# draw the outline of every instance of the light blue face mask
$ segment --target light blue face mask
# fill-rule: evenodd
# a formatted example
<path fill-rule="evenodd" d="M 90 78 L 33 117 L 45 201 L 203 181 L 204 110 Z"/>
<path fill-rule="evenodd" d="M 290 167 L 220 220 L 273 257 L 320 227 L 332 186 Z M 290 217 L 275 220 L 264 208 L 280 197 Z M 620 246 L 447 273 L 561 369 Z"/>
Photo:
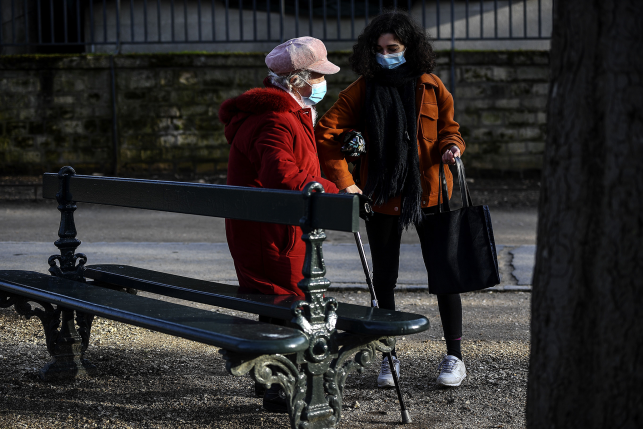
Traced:
<path fill-rule="evenodd" d="M 393 69 L 405 63 L 406 61 L 404 56 L 405 50 L 399 53 L 391 54 L 384 55 L 376 52 L 376 59 L 379 64 L 384 68 Z"/>
<path fill-rule="evenodd" d="M 305 104 L 310 106 L 315 105 L 321 101 L 324 97 L 327 91 L 326 81 L 325 80 L 321 82 L 312 85 L 307 82 L 305 83 L 312 87 L 312 91 L 310 95 L 306 97 L 302 96 L 302 99 Z"/>

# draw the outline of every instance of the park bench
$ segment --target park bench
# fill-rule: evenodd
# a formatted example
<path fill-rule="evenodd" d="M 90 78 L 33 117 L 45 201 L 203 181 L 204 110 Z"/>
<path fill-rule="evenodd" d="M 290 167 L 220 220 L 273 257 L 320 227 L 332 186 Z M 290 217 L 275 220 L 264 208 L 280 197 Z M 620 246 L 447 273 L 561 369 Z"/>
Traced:
<path fill-rule="evenodd" d="M 98 371 L 85 357 L 94 316 L 98 316 L 219 347 L 225 359 L 227 372 L 239 376 L 247 374 L 262 385 L 280 384 L 286 392 L 291 428 L 334 428 L 341 417 L 344 384 L 349 372 L 362 370 L 378 353 L 390 351 L 395 345 L 395 336 L 417 333 L 430 328 L 425 316 L 342 303 L 327 295 L 330 282 L 326 279 L 322 248 L 324 229 L 353 232 L 359 229 L 359 199 L 355 195 L 326 195 L 319 183 L 309 183 L 303 192 L 185 183 L 76 175 L 72 167 L 65 167 L 58 172 L 43 175 L 43 198 L 57 198 L 61 219 L 56 245 L 62 254 L 49 257 L 49 275 L 31 271 L 0 270 L 0 308 L 13 307 L 21 315 L 40 318 L 44 328 L 47 348 L 53 359 L 39 372 L 42 379 L 66 379 Z M 301 226 L 307 251 L 300 288 L 306 297 L 240 294 L 237 286 L 206 281 L 123 265 L 86 265 L 87 256 L 75 252 L 79 245 L 73 217 L 77 202 L 108 205 Z M 284 326 L 239 316 L 227 315 L 136 294 L 137 290 L 286 321 Z"/>

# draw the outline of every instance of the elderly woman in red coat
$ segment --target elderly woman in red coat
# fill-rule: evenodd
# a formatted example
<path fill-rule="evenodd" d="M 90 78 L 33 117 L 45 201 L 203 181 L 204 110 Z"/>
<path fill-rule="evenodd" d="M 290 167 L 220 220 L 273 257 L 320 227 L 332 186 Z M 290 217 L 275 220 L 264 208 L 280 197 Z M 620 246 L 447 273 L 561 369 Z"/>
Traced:
<path fill-rule="evenodd" d="M 338 189 L 333 183 L 321 177 L 313 128 L 316 116 L 314 105 L 320 101 L 326 92 L 325 75 L 337 73 L 340 68 L 328 61 L 325 45 L 319 40 L 311 37 L 302 37 L 287 41 L 273 49 L 265 59 L 270 73 L 263 83 L 265 87 L 253 89 L 223 103 L 219 112 L 219 118 L 225 125 L 225 135 L 230 147 L 227 181 L 228 185 L 301 191 L 308 182 L 317 181 L 323 185 L 326 192 L 337 193 Z M 240 292 L 251 293 L 303 295 L 297 284 L 303 277 L 302 272 L 306 244 L 301 240 L 302 230 L 296 226 L 283 225 L 226 219 L 226 235 L 240 285 Z"/>

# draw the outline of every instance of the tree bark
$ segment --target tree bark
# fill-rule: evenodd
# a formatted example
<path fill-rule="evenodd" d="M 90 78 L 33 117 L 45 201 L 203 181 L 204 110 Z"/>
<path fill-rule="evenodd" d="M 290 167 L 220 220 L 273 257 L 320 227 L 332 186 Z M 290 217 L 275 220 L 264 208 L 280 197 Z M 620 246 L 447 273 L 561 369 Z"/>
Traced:
<path fill-rule="evenodd" d="M 555 2 L 551 55 L 551 81 L 548 110 L 548 139 L 544 155 L 532 307 L 532 346 L 526 413 L 528 428 L 643 428 L 643 62 L 643 0 L 563 0 Z"/>

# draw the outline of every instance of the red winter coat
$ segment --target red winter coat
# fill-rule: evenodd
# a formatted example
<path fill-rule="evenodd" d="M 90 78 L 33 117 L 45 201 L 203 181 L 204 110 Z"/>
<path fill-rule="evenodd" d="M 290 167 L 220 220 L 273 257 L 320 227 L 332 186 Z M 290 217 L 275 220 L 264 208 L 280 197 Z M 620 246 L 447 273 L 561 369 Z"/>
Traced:
<path fill-rule="evenodd" d="M 333 183 L 320 177 L 320 169 L 310 109 L 304 109 L 284 90 L 273 87 L 266 78 L 264 82 L 265 88 L 257 88 L 224 102 L 219 111 L 219 118 L 225 125 L 225 135 L 230 147 L 227 180 L 227 185 L 292 190 L 302 190 L 308 182 L 316 181 L 322 184 L 326 192 L 337 194 L 338 190 Z M 240 285 L 240 291 L 245 293 L 292 294 L 304 296 L 296 284 L 303 278 L 302 270 L 305 254 L 305 245 L 301 238 L 302 232 L 299 227 L 293 226 L 226 219 L 226 235 Z"/>

